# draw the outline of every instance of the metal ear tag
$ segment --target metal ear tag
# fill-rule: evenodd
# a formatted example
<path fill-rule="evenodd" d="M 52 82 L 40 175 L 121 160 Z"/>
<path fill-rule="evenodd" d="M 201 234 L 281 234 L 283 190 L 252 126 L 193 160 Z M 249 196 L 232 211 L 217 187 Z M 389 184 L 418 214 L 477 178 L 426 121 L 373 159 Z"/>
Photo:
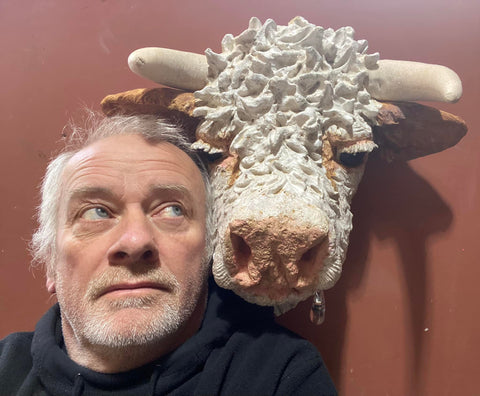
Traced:
<path fill-rule="evenodd" d="M 310 312 L 310 319 L 313 324 L 319 325 L 323 323 L 325 319 L 325 299 L 323 290 L 317 290 L 314 295 L 312 304 Z"/>

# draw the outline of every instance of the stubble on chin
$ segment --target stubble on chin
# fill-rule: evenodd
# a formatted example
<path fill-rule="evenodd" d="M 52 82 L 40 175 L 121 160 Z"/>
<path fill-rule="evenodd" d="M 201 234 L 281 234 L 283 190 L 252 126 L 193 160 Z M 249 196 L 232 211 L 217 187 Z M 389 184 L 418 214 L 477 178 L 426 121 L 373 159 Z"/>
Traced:
<path fill-rule="evenodd" d="M 82 292 L 74 287 L 67 289 L 63 287 L 62 282 L 58 282 L 57 295 L 61 308 L 63 326 L 68 325 L 72 330 L 77 342 L 85 343 L 111 348 L 146 345 L 155 343 L 175 333 L 190 316 L 194 310 L 205 285 L 205 277 L 195 279 L 189 279 L 182 288 L 174 275 L 156 269 L 134 274 L 127 268 L 116 268 L 104 272 L 89 283 L 86 292 Z M 161 290 L 139 296 L 119 298 L 109 298 L 104 292 L 113 285 L 128 281 L 133 282 L 150 282 L 162 285 Z"/>

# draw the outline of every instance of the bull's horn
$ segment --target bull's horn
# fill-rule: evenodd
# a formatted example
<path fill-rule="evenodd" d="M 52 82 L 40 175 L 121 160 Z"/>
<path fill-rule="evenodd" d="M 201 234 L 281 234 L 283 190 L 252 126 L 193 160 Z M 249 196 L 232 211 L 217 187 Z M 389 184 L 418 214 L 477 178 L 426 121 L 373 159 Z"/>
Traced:
<path fill-rule="evenodd" d="M 191 91 L 201 90 L 207 83 L 208 64 L 205 55 L 168 49 L 151 47 L 147 47 L 132 52 L 128 58 L 128 63 L 131 70 L 136 74 L 160 84 L 170 87 Z"/>
<path fill-rule="evenodd" d="M 462 86 L 461 81 L 457 74 L 452 70 L 445 66 L 406 61 L 384 60 L 378 62 L 378 69 L 369 72 L 369 80 L 368 91 L 376 100 L 395 101 L 426 101 L 455 102 L 459 100 L 462 94 Z"/>
<path fill-rule="evenodd" d="M 371 95 L 377 100 L 390 101 L 428 101 L 455 102 L 461 97 L 462 91 L 461 81 L 456 73 L 447 67 L 407 61 L 380 60 L 378 69 L 369 72 L 369 84 L 367 88 Z M 168 49 L 150 47 L 136 50 L 129 56 L 128 61 L 131 70 L 141 76 L 166 86 L 192 91 L 201 90 L 207 83 L 208 65 L 204 55 Z"/>

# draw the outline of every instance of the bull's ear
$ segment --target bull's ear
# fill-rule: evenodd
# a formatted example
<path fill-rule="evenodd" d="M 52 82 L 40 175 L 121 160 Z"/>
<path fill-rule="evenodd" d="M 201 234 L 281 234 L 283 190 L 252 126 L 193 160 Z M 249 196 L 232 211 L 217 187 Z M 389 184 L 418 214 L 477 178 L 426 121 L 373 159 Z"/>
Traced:
<path fill-rule="evenodd" d="M 375 142 L 379 147 L 381 157 L 388 161 L 399 160 L 405 161 L 439 152 L 457 144 L 467 131 L 467 126 L 461 118 L 440 110 L 413 102 L 384 102 L 377 117 L 378 125 L 373 128 Z"/>
<path fill-rule="evenodd" d="M 101 103 L 101 107 L 104 114 L 108 116 L 121 115 L 154 115 L 163 118 L 172 123 L 181 126 L 188 134 L 189 139 L 193 142 L 196 140 L 195 135 L 198 120 L 192 116 L 195 101 L 193 93 L 167 88 L 153 88 L 149 89 L 137 89 L 106 96 Z"/>

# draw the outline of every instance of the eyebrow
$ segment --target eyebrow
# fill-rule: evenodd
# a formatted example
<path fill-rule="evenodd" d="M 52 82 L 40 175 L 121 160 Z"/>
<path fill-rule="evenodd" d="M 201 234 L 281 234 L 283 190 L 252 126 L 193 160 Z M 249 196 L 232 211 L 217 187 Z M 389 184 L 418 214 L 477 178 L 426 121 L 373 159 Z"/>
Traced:
<path fill-rule="evenodd" d="M 75 189 L 69 193 L 67 198 L 67 202 L 69 202 L 84 198 L 90 196 L 94 196 L 109 199 L 113 199 L 116 195 L 109 189 L 104 187 L 92 186 L 86 186 Z"/>
<path fill-rule="evenodd" d="M 84 198 L 93 196 L 106 199 L 112 200 L 116 198 L 116 194 L 108 188 L 99 186 L 83 186 L 85 187 L 80 187 L 74 190 L 68 195 L 67 202 L 70 202 Z M 186 186 L 175 184 L 156 184 L 148 186 L 148 196 L 153 196 L 175 194 L 175 195 L 179 194 L 184 196 L 190 200 L 194 199 L 190 190 Z"/>
<path fill-rule="evenodd" d="M 179 194 L 185 197 L 189 200 L 193 201 L 194 198 L 190 190 L 186 187 L 182 185 L 176 184 L 157 184 L 149 186 L 149 196 L 153 196 L 169 194 L 173 194 L 177 195 Z"/>

